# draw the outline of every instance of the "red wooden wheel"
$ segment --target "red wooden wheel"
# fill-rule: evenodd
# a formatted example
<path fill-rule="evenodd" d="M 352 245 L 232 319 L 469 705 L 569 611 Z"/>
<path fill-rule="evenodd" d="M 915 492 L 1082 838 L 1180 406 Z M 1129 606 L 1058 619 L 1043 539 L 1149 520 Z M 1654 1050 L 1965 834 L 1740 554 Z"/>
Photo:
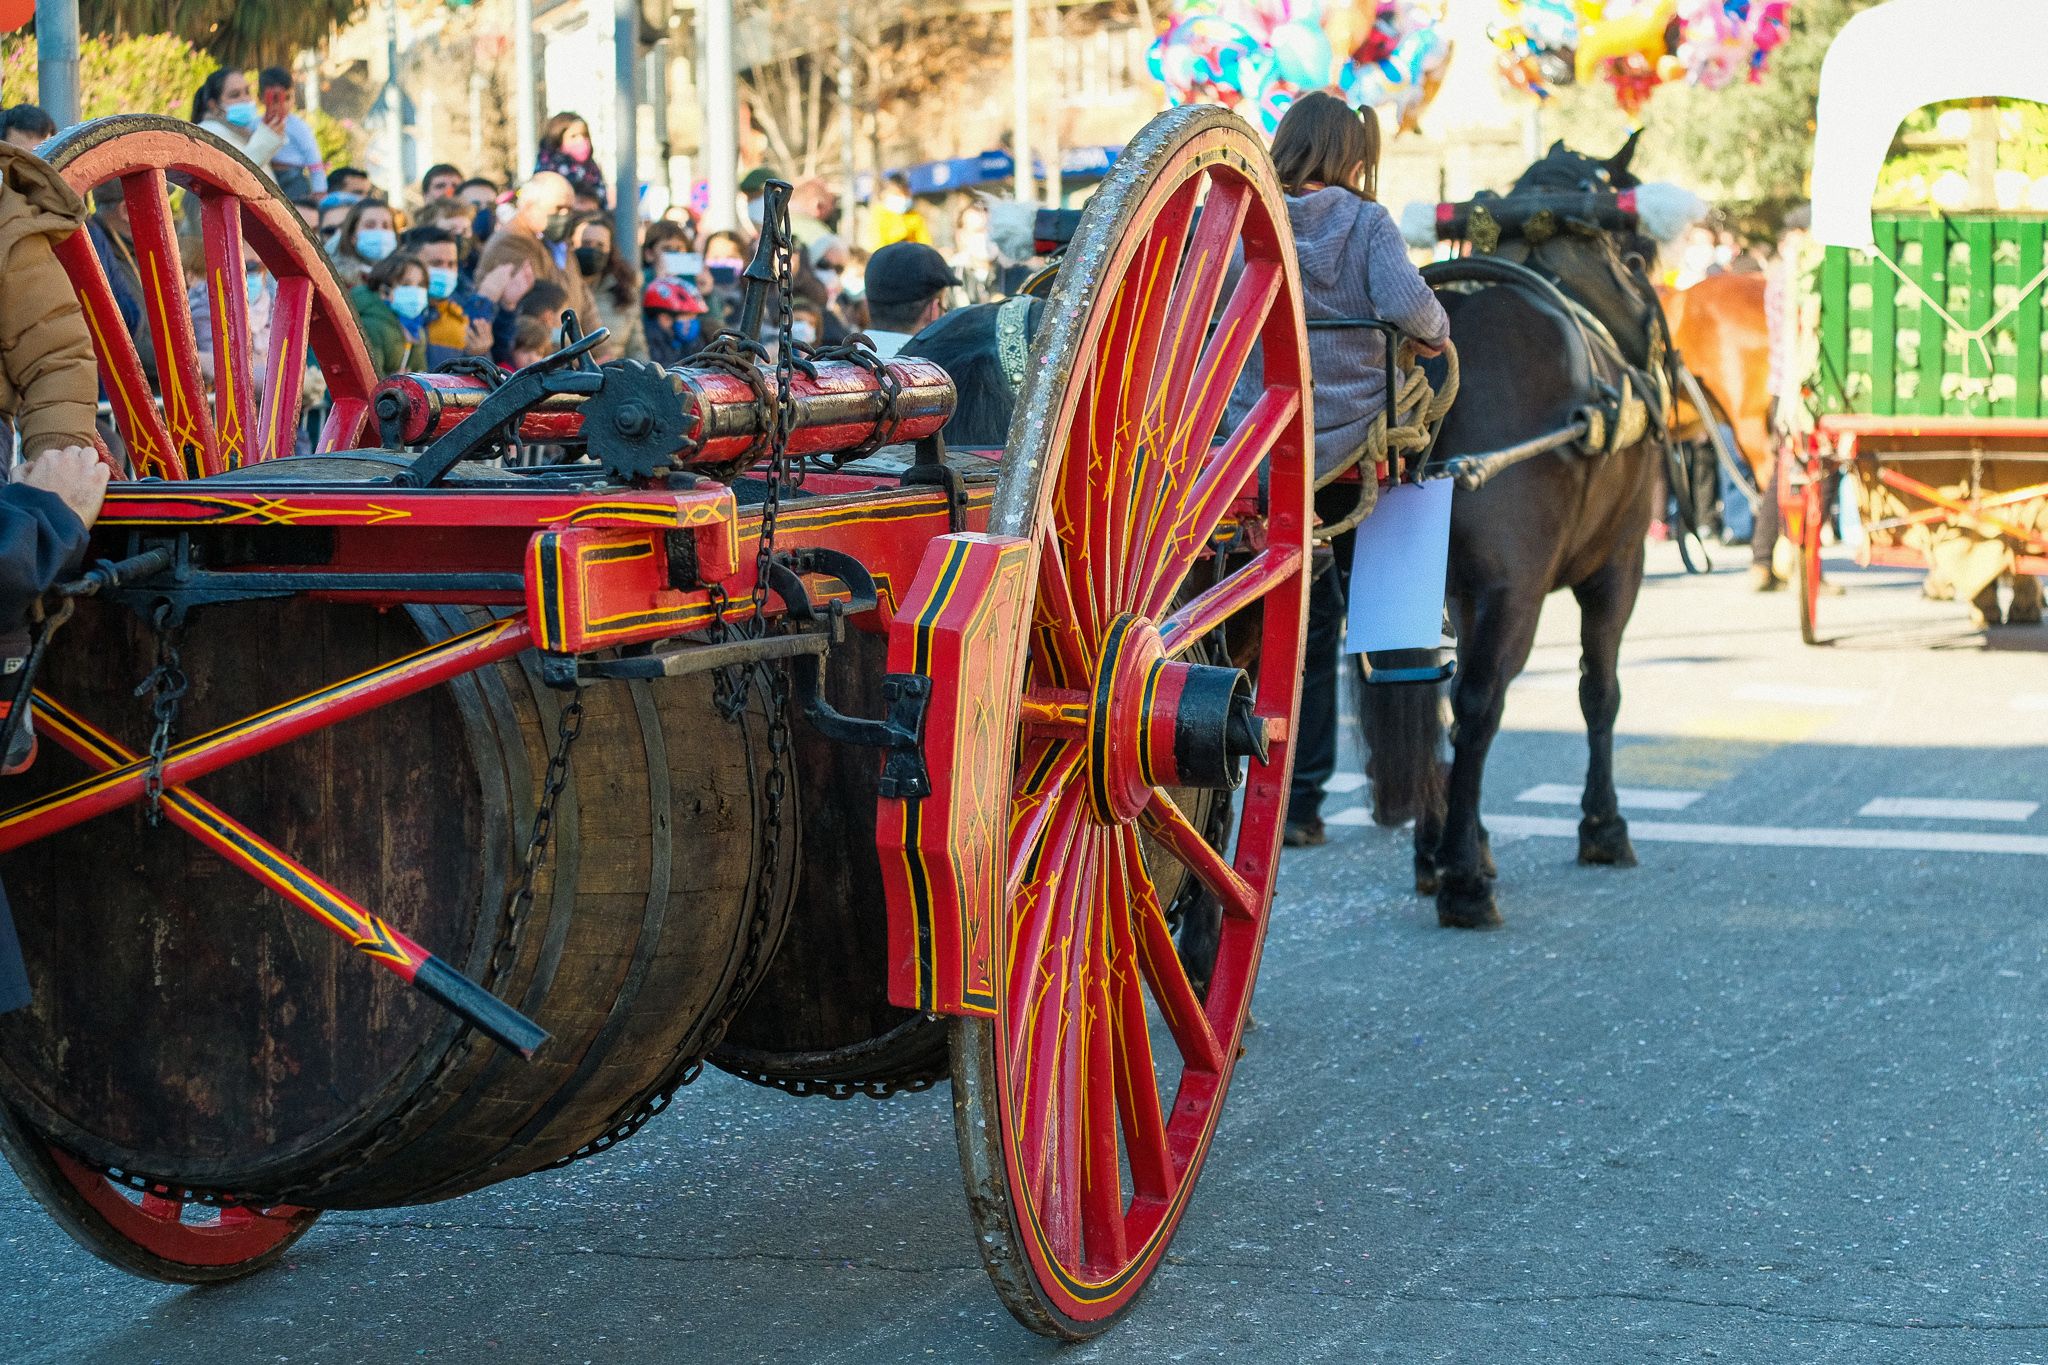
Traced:
<path fill-rule="evenodd" d="M 317 1220 L 319 1211 L 280 1206 L 268 1209 L 218 1208 L 178 1200 L 169 1191 L 141 1192 L 117 1184 L 32 1132 L 11 1112 L 0 1108 L 0 1143 L 27 1189 L 67 1233 L 98 1257 L 131 1274 L 171 1283 L 200 1284 L 224 1282 L 260 1271 L 275 1263 Z"/>
<path fill-rule="evenodd" d="M 1007 1304 L 1034 1330 L 1075 1339 L 1103 1329 L 1135 1300 L 1184 1214 L 1213 1135 L 1239 1046 L 1264 938 L 1292 758 L 1307 581 L 1311 431 L 1299 286 L 1281 193 L 1262 145 L 1243 121 L 1215 107 L 1187 107 L 1159 117 L 1129 148 L 1091 202 L 1062 270 L 1014 423 L 990 530 L 1035 539 L 1041 559 L 1010 838 L 1008 952 L 995 1019 L 961 1021 L 954 1045 L 957 1130 L 983 1257 Z M 1170 694 L 1203 685 L 1186 663 L 1228 623 L 1255 638 L 1260 663 L 1251 704 L 1268 759 L 1253 759 L 1222 839 L 1175 800 Z M 1222 903 L 1216 958 L 1204 993 L 1182 963 L 1164 905 L 1192 878 Z M 1241 422 L 1225 424 L 1226 403 L 1260 345 L 1264 388 Z M 1188 581 L 1228 537 L 1224 574 Z"/>
<path fill-rule="evenodd" d="M 132 262 L 145 318 L 138 326 L 153 362 L 147 371 L 85 230 L 60 245 L 57 252 L 80 297 L 99 360 L 101 379 L 135 477 L 192 478 L 294 453 L 308 346 L 325 379 L 332 406 L 316 446 L 323 451 L 356 446 L 367 421 L 376 377 L 343 291 L 296 210 L 237 150 L 193 124 L 159 116 L 123 116 L 92 121 L 61 134 L 44 149 L 48 160 L 80 194 L 119 179 L 133 239 Z M 204 359 L 195 340 L 170 191 L 183 190 L 187 227 L 201 232 L 207 265 L 205 286 L 212 342 Z M 276 282 L 267 318 L 268 342 L 261 355 L 252 354 L 252 317 L 244 279 L 245 241 Z"/>

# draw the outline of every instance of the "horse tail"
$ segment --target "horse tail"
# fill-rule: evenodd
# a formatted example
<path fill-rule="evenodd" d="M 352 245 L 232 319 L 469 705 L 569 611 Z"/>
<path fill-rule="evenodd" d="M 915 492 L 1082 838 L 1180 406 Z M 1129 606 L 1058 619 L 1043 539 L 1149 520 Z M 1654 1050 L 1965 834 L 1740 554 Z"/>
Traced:
<path fill-rule="evenodd" d="M 1367 766 L 1375 822 L 1384 826 L 1397 826 L 1440 810 L 1444 801 L 1444 773 L 1440 754 L 1444 731 L 1441 686 L 1419 684 L 1369 685 L 1358 687 L 1362 734 L 1369 753 Z"/>

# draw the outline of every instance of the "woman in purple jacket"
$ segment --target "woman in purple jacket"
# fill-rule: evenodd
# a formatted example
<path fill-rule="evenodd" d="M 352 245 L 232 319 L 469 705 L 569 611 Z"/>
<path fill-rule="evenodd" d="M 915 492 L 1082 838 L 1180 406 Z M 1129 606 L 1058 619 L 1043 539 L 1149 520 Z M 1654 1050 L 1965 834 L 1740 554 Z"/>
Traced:
<path fill-rule="evenodd" d="M 1306 316 L 1310 319 L 1375 318 L 1396 324 L 1427 355 L 1439 354 L 1450 332 L 1446 313 L 1410 260 L 1397 223 L 1375 199 L 1380 130 L 1374 110 L 1356 111 L 1339 98 L 1321 92 L 1305 95 L 1288 109 L 1277 129 L 1271 152 L 1283 187 L 1298 256 Z M 1284 839 L 1291 846 L 1318 845 L 1325 840 L 1321 811 L 1325 785 L 1335 769 L 1337 744 L 1337 653 L 1345 616 L 1352 537 L 1347 533 L 1318 555 L 1310 592 L 1298 745 Z M 1316 428 L 1316 468 L 1319 487 L 1354 462 L 1386 400 L 1385 337 L 1374 329 L 1315 329 L 1308 333 Z"/>

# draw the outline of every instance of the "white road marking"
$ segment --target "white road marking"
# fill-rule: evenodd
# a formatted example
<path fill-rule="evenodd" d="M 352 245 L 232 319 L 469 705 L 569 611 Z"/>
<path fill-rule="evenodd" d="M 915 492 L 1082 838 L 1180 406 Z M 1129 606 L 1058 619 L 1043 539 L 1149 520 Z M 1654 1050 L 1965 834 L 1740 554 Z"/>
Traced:
<path fill-rule="evenodd" d="M 2016 710 L 2030 712 L 2041 712 L 2048 711 L 2048 693 L 2019 693 L 2010 697 L 2010 706 Z"/>
<path fill-rule="evenodd" d="M 1675 811 L 1684 810 L 1703 796 L 1704 792 L 1675 789 L 1618 787 L 1617 796 L 1621 807 L 1633 809 Z M 1582 798 L 1582 788 L 1557 783 L 1543 783 L 1520 793 L 1516 798 L 1517 802 L 1528 803 L 1577 806 Z"/>
<path fill-rule="evenodd" d="M 1369 807 L 1364 806 L 1355 806 L 1324 816 L 1325 825 L 1365 827 L 1373 823 Z"/>
<path fill-rule="evenodd" d="M 1870 801 L 1858 811 L 1858 816 L 2022 822 L 2031 817 L 2039 808 L 2039 802 L 2015 800 L 1879 797 Z"/>
<path fill-rule="evenodd" d="M 1735 700 L 1784 705 L 1816 707 L 1842 707 L 1858 705 L 1870 700 L 1873 694 L 1866 690 L 1766 683 L 1750 683 L 1738 686 L 1733 693 Z"/>
<path fill-rule="evenodd" d="M 1364 773 L 1338 771 L 1325 784 L 1325 792 L 1332 794 L 1346 794 L 1355 792 L 1366 786 L 1368 779 Z"/>
<path fill-rule="evenodd" d="M 1776 827 L 1636 821 L 1629 824 L 1630 836 L 1637 841 L 1745 846 L 1953 853 L 1993 853 L 2048 857 L 2048 836 L 1964 832 Z M 1482 816 L 1486 828 L 1495 835 L 1571 838 L 1578 834 L 1578 821 L 1564 818 L 1500 814 Z M 1367 821 L 1336 818 L 1330 823 L 1363 824 Z"/>

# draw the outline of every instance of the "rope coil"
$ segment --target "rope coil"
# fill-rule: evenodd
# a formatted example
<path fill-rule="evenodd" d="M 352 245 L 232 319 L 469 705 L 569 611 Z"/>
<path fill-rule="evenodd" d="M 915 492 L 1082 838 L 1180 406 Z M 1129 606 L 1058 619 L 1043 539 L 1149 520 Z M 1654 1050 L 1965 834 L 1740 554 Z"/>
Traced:
<path fill-rule="evenodd" d="M 1318 492 L 1355 468 L 1360 471 L 1360 493 L 1355 505 L 1344 516 L 1318 524 L 1312 535 L 1317 542 L 1328 541 L 1356 528 L 1370 514 L 1377 502 L 1376 469 L 1391 458 L 1403 467 L 1433 447 L 1438 430 L 1457 397 L 1460 383 L 1459 357 L 1455 345 L 1447 340 L 1442 351 L 1447 373 L 1440 389 L 1419 364 L 1401 371 L 1398 392 L 1374 420 L 1363 442 L 1338 468 L 1316 483 Z M 1407 420 L 1397 425 L 1389 421 L 1393 414 L 1407 414 Z"/>

